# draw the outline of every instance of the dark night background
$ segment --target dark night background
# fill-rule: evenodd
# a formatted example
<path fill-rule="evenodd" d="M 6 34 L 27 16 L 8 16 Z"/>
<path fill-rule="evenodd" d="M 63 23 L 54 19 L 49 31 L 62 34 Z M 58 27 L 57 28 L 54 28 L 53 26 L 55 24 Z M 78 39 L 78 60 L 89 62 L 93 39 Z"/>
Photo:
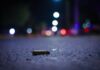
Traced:
<path fill-rule="evenodd" d="M 12 28 L 10 27 L 14 27 L 18 29 L 18 30 L 22 30 L 23 33 L 25 29 L 25 28 L 29 27 L 33 27 L 33 30 L 37 31 L 41 30 L 41 26 L 44 25 L 45 25 L 49 28 L 51 27 L 51 23 L 53 19 L 52 14 L 55 11 L 59 11 L 61 15 L 60 19 L 59 17 L 59 22 L 62 24 L 59 24 L 59 28 L 66 27 L 68 27 L 66 23 L 67 19 L 66 21 L 66 2 L 68 1 L 70 4 L 69 11 L 70 9 L 70 25 L 73 24 L 73 9 L 75 1 L 73 0 L 59 0 L 61 1 L 56 3 L 54 0 L 2 0 L 4 1 L 0 1 L 0 33 L 6 33 L 7 29 Z M 79 4 L 80 18 L 79 16 L 80 20 L 80 23 L 83 23 L 86 18 L 90 18 L 93 24 L 97 24 L 100 25 L 100 4 L 99 0 L 79 0 Z M 20 33 L 20 31 L 17 32 Z"/>
<path fill-rule="evenodd" d="M 100 70 L 100 1 L 98 0 L 1 0 L 0 3 L 0 70 Z M 53 14 L 56 10 L 61 15 L 57 18 L 54 17 Z M 58 25 L 51 24 L 53 20 L 57 20 L 59 22 Z M 36 54 L 38 55 L 34 55 L 34 51 Z M 48 55 L 44 53 L 49 53 Z"/>

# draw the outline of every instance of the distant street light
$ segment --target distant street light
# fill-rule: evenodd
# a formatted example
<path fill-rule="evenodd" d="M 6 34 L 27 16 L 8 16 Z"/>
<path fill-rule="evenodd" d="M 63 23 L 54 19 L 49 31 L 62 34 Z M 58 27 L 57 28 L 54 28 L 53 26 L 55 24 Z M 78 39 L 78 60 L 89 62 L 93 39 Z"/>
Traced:
<path fill-rule="evenodd" d="M 53 20 L 52 23 L 53 26 L 57 26 L 58 25 L 58 21 L 57 20 Z"/>
<path fill-rule="evenodd" d="M 10 36 L 11 35 L 14 35 L 15 33 L 15 29 L 13 28 L 12 27 L 9 31 Z"/>
<path fill-rule="evenodd" d="M 32 33 L 32 28 L 27 28 L 27 33 L 30 34 Z"/>
<path fill-rule="evenodd" d="M 53 26 L 52 29 L 53 32 L 57 32 L 58 29 L 57 26 Z"/>
<path fill-rule="evenodd" d="M 58 12 L 54 12 L 53 15 L 54 18 L 59 18 L 60 17 L 60 13 Z"/>

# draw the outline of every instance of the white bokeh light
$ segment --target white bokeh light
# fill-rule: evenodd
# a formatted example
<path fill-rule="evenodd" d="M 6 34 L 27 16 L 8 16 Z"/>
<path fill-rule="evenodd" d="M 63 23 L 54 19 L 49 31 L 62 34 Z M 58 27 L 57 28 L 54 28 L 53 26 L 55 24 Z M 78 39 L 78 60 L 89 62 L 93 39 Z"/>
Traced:
<path fill-rule="evenodd" d="M 27 28 L 27 30 L 26 30 L 28 34 L 31 34 L 32 32 L 32 28 Z"/>
<path fill-rule="evenodd" d="M 53 32 L 57 32 L 58 28 L 55 26 L 53 26 L 52 29 Z"/>
<path fill-rule="evenodd" d="M 9 31 L 10 36 L 11 35 L 14 35 L 15 33 L 15 29 L 13 28 L 12 27 Z"/>
<path fill-rule="evenodd" d="M 54 12 L 53 15 L 54 18 L 59 18 L 60 17 L 60 13 L 58 12 Z"/>
<path fill-rule="evenodd" d="M 58 25 L 58 21 L 57 20 L 53 20 L 52 23 L 53 26 L 57 26 Z"/>

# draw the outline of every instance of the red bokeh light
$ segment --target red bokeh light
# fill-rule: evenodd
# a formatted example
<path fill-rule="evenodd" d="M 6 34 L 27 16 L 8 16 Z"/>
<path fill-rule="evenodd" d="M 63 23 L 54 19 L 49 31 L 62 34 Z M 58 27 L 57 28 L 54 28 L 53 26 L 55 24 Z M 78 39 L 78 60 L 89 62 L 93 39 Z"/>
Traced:
<path fill-rule="evenodd" d="M 86 33 L 87 33 L 91 30 L 89 28 L 85 28 L 84 31 Z"/>
<path fill-rule="evenodd" d="M 67 35 L 67 30 L 65 29 L 61 29 L 60 32 L 60 34 L 64 36 Z"/>

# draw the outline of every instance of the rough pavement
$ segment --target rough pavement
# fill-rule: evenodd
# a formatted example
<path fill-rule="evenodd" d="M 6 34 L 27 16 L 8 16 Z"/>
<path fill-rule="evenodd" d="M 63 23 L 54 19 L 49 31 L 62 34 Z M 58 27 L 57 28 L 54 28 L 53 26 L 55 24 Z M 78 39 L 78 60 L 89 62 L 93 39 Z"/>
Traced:
<path fill-rule="evenodd" d="M 100 70 L 100 36 L 89 36 L 71 37 L 67 36 L 69 37 L 46 37 L 28 38 L 13 38 L 0 39 L 0 70 Z M 32 56 L 32 53 L 30 53 L 34 50 L 46 50 L 50 51 L 50 55 L 46 56 L 47 55 L 36 56 Z"/>

